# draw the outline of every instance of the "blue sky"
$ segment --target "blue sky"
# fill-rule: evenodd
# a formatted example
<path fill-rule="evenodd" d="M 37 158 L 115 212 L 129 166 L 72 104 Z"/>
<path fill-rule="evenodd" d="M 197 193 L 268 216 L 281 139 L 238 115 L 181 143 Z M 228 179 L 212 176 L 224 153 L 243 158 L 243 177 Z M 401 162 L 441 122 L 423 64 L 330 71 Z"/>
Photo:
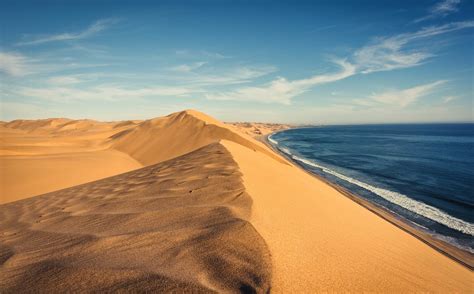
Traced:
<path fill-rule="evenodd" d="M 1 119 L 62 117 L 113 120 L 150 118 L 189 108 L 197 109 L 227 121 L 256 121 L 337 124 L 351 123 L 473 121 L 473 65 L 474 1 L 460 0 L 390 1 L 317 1 L 304 2 L 252 1 L 27 1 L 0 1 L 0 71 Z"/>

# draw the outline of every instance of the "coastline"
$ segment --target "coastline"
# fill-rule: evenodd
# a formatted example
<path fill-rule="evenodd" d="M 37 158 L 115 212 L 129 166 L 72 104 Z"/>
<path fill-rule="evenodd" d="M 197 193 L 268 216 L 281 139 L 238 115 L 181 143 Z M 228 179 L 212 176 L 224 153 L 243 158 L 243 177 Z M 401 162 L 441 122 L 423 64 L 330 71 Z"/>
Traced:
<path fill-rule="evenodd" d="M 307 170 L 300 164 L 292 159 L 286 154 L 277 149 L 269 140 L 269 137 L 277 133 L 289 130 L 287 129 L 274 132 L 256 138 L 272 150 L 303 171 L 330 186 L 351 200 L 390 223 L 401 229 L 447 257 L 453 260 L 472 271 L 474 270 L 474 255 L 459 248 L 447 242 L 434 237 L 431 235 L 418 229 L 405 220 L 390 211 L 359 196 L 343 187 Z M 299 129 L 297 128 L 289 128 L 292 129 Z"/>
<path fill-rule="evenodd" d="M 418 292 L 469 293 L 472 287 L 472 271 L 446 255 L 434 250 L 350 199 L 342 196 L 340 191 L 293 164 L 263 142 L 261 137 L 251 136 L 198 111 L 188 110 L 134 124 L 119 122 L 105 124 L 100 122 L 84 125 L 84 130 L 62 131 L 63 124 L 48 120 L 18 122 L 4 130 L 13 132 L 8 150 L 23 151 L 17 147 L 25 136 L 31 137 L 31 129 L 37 136 L 37 142 L 50 141 L 48 134 L 59 135 L 54 142 L 60 146 L 53 150 L 31 146 L 29 151 L 45 152 L 62 151 L 60 143 L 80 138 L 89 140 L 94 145 L 119 151 L 147 166 L 114 176 L 27 199 L 2 204 L 0 228 L 7 233 L 0 235 L 1 248 L 0 288 L 12 293 L 35 287 L 45 291 L 62 292 L 75 287 L 84 291 L 129 290 L 138 289 L 157 292 L 238 292 L 275 293 L 340 292 L 391 292 L 395 293 Z M 67 168 L 61 173 L 45 173 L 51 183 L 69 175 Z M 93 136 L 89 136 L 90 129 L 102 132 Z M 260 125 L 249 130 L 261 131 Z M 82 125 L 82 120 L 71 123 Z"/>

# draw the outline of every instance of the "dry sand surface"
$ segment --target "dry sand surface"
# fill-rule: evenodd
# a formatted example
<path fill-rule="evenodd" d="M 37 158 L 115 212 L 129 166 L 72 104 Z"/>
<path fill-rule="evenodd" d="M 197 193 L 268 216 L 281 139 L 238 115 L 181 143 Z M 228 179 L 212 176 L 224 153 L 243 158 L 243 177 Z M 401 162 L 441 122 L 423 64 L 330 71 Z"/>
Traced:
<path fill-rule="evenodd" d="M 100 122 L 91 120 L 71 120 L 62 118 L 39 120 L 16 120 L 0 126 L 0 203 L 10 202 L 107 177 L 180 156 L 221 139 L 235 141 L 247 147 L 257 149 L 275 158 L 279 158 L 259 142 L 255 141 L 249 136 L 239 134 L 234 127 L 226 125 L 210 117 L 194 111 L 187 111 L 145 121 Z"/>
<path fill-rule="evenodd" d="M 127 290 L 193 292 L 245 290 L 253 289 L 259 292 L 265 292 L 270 288 L 271 274 L 270 254 L 263 239 L 248 221 L 251 211 L 252 200 L 245 190 L 238 167 L 229 152 L 220 144 L 214 143 L 173 160 L 95 182 L 3 205 L 0 211 L 2 237 L 0 251 L 2 264 L 0 283 L 5 292 L 19 293 L 26 290 L 39 289 L 45 292 Z"/>
<path fill-rule="evenodd" d="M 186 111 L 151 120 L 102 123 L 88 120 L 74 121 L 63 119 L 32 121 L 16 121 L 0 125 L 1 137 L 1 202 L 10 202 L 0 206 L 0 292 L 42 291 L 47 292 L 82 291 L 138 290 L 188 292 L 251 292 L 266 293 L 269 289 L 274 293 L 353 292 L 446 292 L 472 293 L 474 277 L 471 271 L 342 195 L 334 188 L 302 171 L 250 136 L 260 136 L 252 132 L 241 133 L 242 127 L 225 125 L 197 111 Z M 19 199 L 120 173 L 116 176 L 26 199 Z"/>
<path fill-rule="evenodd" d="M 437 292 L 443 293 L 456 292 L 468 293 L 473 291 L 474 274 L 468 269 L 431 248 L 424 243 L 355 203 L 330 186 L 293 166 L 287 166 L 269 160 L 264 156 L 231 142 L 224 142 L 224 146 L 229 150 L 238 164 L 243 174 L 244 183 L 254 202 L 251 222 L 267 243 L 273 258 L 273 276 L 272 289 L 279 293 L 302 293 L 315 291 L 380 292 L 404 293 L 412 291 Z"/>
<path fill-rule="evenodd" d="M 274 132 L 289 129 L 292 125 L 284 124 L 263 123 L 239 122 L 229 123 L 236 128 L 242 133 L 244 133 L 252 137 L 257 138 L 267 135 Z"/>
<path fill-rule="evenodd" d="M 9 202 L 96 180 L 142 167 L 140 163 L 128 155 L 107 147 L 111 144 L 109 137 L 116 133 L 134 126 L 121 123 L 105 123 L 86 120 L 75 121 L 64 119 L 49 119 L 45 120 L 23 121 L 14 121 L 0 126 L 0 203 Z"/>

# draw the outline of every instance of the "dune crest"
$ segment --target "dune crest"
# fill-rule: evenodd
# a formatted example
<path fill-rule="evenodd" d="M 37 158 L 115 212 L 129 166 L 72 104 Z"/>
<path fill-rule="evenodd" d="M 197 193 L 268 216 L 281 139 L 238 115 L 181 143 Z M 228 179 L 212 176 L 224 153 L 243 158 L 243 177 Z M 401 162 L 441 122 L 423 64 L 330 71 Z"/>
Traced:
<path fill-rule="evenodd" d="M 118 290 L 187 293 L 232 292 L 257 293 L 268 293 L 271 282 L 271 266 L 270 255 L 264 241 L 248 220 L 251 214 L 252 198 L 245 192 L 238 167 L 228 151 L 220 143 L 214 143 L 175 159 L 98 181 L 3 205 L 0 210 L 0 245 L 0 292 L 21 292 L 39 289 L 43 292 L 92 291 L 114 291 Z"/>
<path fill-rule="evenodd" d="M 186 110 L 165 116 L 143 121 L 133 120 L 114 122 L 101 122 L 88 119 L 74 120 L 62 118 L 35 120 L 17 120 L 0 125 L 0 159 L 2 163 L 0 167 L 0 180 L 3 184 L 0 193 L 0 204 L 41 194 L 111 176 L 142 167 L 172 159 L 224 139 L 238 143 L 253 150 L 261 152 L 282 163 L 286 163 L 280 156 L 274 153 L 261 143 L 242 133 L 232 126 L 223 123 L 205 114 L 195 110 Z M 30 185 L 23 185 L 26 181 Z"/>
<path fill-rule="evenodd" d="M 253 150 L 257 150 L 264 153 L 272 158 L 281 162 L 285 162 L 281 157 L 273 153 L 260 143 L 234 129 L 230 126 L 222 123 L 213 118 L 195 110 L 187 110 L 180 112 L 174 113 L 167 116 L 144 121 L 136 127 L 115 139 L 111 144 L 111 148 L 113 148 L 128 154 L 135 159 L 144 165 L 148 165 L 164 161 L 190 152 L 206 145 L 217 142 L 224 139 L 235 142 Z"/>

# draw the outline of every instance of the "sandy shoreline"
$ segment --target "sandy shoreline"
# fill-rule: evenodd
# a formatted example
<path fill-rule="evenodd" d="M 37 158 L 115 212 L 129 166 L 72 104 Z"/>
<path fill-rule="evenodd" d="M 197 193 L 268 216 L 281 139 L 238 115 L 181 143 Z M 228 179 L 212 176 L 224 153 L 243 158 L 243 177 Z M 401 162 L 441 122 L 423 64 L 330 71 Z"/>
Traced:
<path fill-rule="evenodd" d="M 307 170 L 300 164 L 296 161 L 292 159 L 286 154 L 277 149 L 269 140 L 268 138 L 276 133 L 284 131 L 283 129 L 260 137 L 260 141 L 264 142 L 265 144 L 275 152 L 279 154 L 310 175 L 324 182 L 332 187 L 348 198 L 399 228 L 410 234 L 426 244 L 472 271 L 474 268 L 474 255 L 457 247 L 442 240 L 436 238 L 427 233 L 420 230 L 415 227 L 407 221 L 396 215 L 392 212 L 361 197 L 343 187 L 336 184 L 322 177 Z"/>

